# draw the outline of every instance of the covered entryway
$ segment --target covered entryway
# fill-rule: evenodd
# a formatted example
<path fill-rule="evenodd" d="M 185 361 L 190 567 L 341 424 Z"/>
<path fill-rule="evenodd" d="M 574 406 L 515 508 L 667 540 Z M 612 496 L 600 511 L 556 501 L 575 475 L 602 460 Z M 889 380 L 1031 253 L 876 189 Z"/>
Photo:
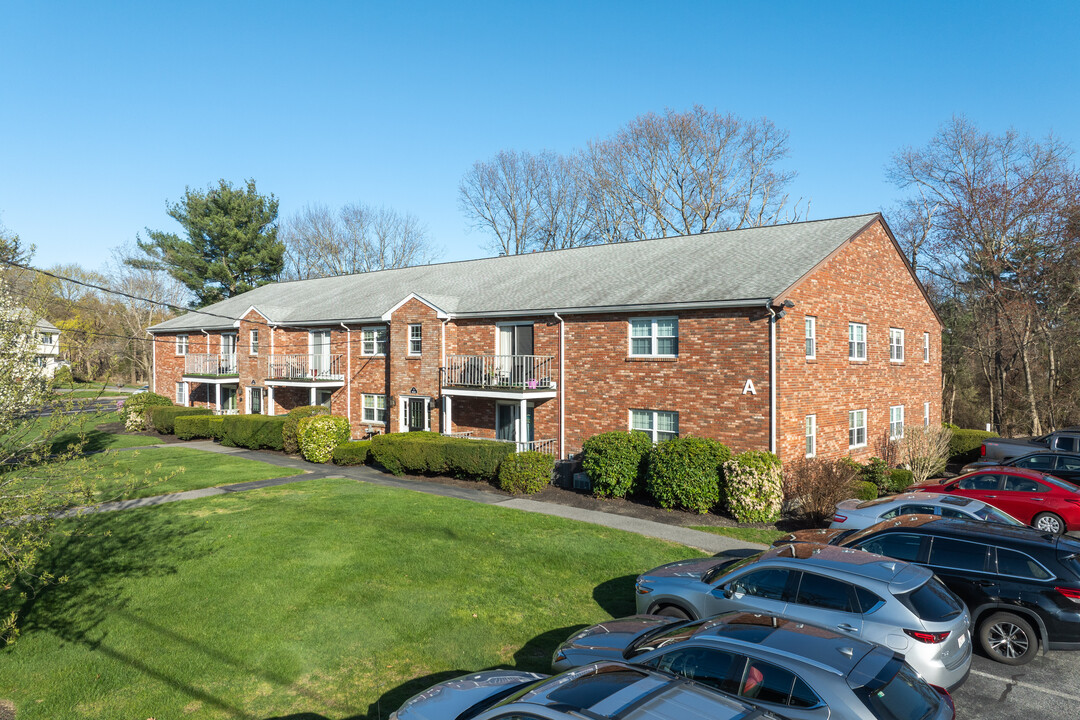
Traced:
<path fill-rule="evenodd" d="M 401 398 L 399 406 L 400 414 L 400 432 L 430 431 L 430 414 L 431 398 L 426 396 L 416 396 L 410 395 Z"/>

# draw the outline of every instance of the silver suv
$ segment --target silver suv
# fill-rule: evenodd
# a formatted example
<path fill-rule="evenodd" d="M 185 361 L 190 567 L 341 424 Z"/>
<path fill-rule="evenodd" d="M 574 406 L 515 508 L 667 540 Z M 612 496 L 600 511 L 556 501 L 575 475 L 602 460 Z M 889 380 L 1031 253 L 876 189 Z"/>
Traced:
<path fill-rule="evenodd" d="M 526 718 L 548 720 L 607 720 L 612 717 L 621 720 L 779 720 L 774 716 L 760 711 L 752 706 L 671 674 L 623 663 L 606 662 L 587 665 L 549 678 L 537 674 L 503 670 L 481 672 L 439 684 L 411 698 L 397 711 L 390 715 L 389 720 L 505 720 Z"/>
<path fill-rule="evenodd" d="M 555 650 L 552 666 L 555 671 L 604 660 L 623 660 L 678 674 L 793 720 L 824 720 L 828 718 L 848 718 L 852 720 L 893 720 L 897 717 L 948 720 L 954 716 L 952 701 L 946 690 L 931 687 L 910 668 L 899 655 L 880 646 L 818 627 L 767 615 L 744 613 L 727 613 L 707 620 L 683 621 L 667 617 L 642 615 L 608 621 L 578 632 Z"/>
<path fill-rule="evenodd" d="M 697 620 L 730 611 L 761 613 L 802 621 L 880 644 L 902 655 L 929 683 L 948 689 L 956 687 L 966 678 L 971 660 L 970 616 L 962 602 L 923 567 L 871 553 L 811 543 L 779 546 L 742 560 L 726 561 L 717 558 L 684 561 L 661 566 L 638 576 L 635 591 L 637 612 Z"/>

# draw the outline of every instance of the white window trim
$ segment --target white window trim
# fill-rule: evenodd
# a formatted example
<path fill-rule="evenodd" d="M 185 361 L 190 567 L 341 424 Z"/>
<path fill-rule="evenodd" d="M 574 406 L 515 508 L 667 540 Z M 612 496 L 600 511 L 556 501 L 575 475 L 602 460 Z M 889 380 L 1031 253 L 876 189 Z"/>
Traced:
<path fill-rule="evenodd" d="M 905 414 L 905 410 L 903 405 L 897 406 L 890 406 L 889 415 L 889 440 L 898 440 L 904 438 Z M 893 414 L 897 409 L 899 413 L 900 434 L 894 434 L 893 427 L 894 423 Z"/>
<path fill-rule="evenodd" d="M 179 356 L 186 356 L 189 346 L 189 335 L 185 334 L 179 334 L 176 336 L 175 349 L 175 354 Z M 181 338 L 183 338 L 183 342 L 181 345 Z"/>
<path fill-rule="evenodd" d="M 422 356 L 423 344 L 423 338 L 422 331 L 423 325 L 419 323 L 413 323 L 408 325 L 407 348 L 407 355 L 410 357 L 418 357 Z M 413 328 L 420 328 L 420 352 L 413 352 L 413 346 L 412 348 L 413 339 L 412 334 Z"/>
<path fill-rule="evenodd" d="M 190 407 L 190 389 L 187 382 L 177 382 L 175 389 L 176 395 L 179 395 L 181 388 L 183 389 L 183 402 L 179 402 L 179 397 L 177 397 L 178 404 L 184 407 Z"/>
<path fill-rule="evenodd" d="M 675 438 L 680 436 L 678 411 L 665 411 L 651 410 L 643 408 L 631 408 L 628 412 L 628 427 L 630 432 L 647 432 L 644 430 L 638 429 L 633 427 L 633 412 L 652 413 L 651 433 L 653 445 L 659 442 L 658 437 L 659 433 L 658 422 L 658 414 L 662 412 L 675 415 L 676 425 Z"/>
<path fill-rule="evenodd" d="M 387 405 L 387 395 L 363 393 L 361 400 L 361 407 L 362 423 L 366 425 L 386 425 L 385 418 L 388 410 Z M 366 415 L 366 410 L 369 409 L 366 403 L 367 398 L 379 398 L 383 398 L 383 406 L 382 411 L 384 415 L 384 420 L 369 420 Z M 379 409 L 377 406 L 372 409 L 377 413 Z"/>
<path fill-rule="evenodd" d="M 804 420 L 804 447 L 805 445 L 805 439 L 810 439 L 811 451 L 805 454 L 805 458 L 812 458 L 816 456 L 816 451 L 817 447 L 816 440 L 816 414 L 809 414 Z"/>
<path fill-rule="evenodd" d="M 930 402 L 924 402 L 924 427 L 928 427 L 930 423 Z"/>
<path fill-rule="evenodd" d="M 923 363 L 930 363 L 930 332 L 923 332 L 924 342 Z"/>
<path fill-rule="evenodd" d="M 809 360 L 816 359 L 816 316 L 811 316 L 807 315 L 805 319 L 807 327 L 805 328 L 810 332 L 806 333 L 805 332 L 804 343 L 809 339 L 812 351 L 806 354 L 805 358 Z"/>
<path fill-rule="evenodd" d="M 253 329 L 249 331 L 249 355 L 253 356 L 257 356 L 259 353 L 258 330 Z"/>
<path fill-rule="evenodd" d="M 636 317 L 628 319 L 627 326 L 628 357 L 654 358 L 678 358 L 679 338 L 678 316 L 651 316 L 649 317 Z M 676 326 L 675 328 L 676 354 L 661 354 L 657 352 L 658 341 L 657 330 L 657 323 L 663 320 L 673 320 Z M 633 323 L 635 321 L 649 320 L 651 324 L 650 330 L 651 352 L 644 354 L 634 354 L 633 349 Z M 636 339 L 643 339 L 642 336 Z"/>
<path fill-rule="evenodd" d="M 866 447 L 868 444 L 867 409 L 849 410 L 849 450 Z M 863 431 L 863 440 L 861 443 L 851 444 L 851 430 L 862 426 Z M 862 425 L 860 426 L 852 426 L 853 415 L 857 413 L 862 413 Z"/>
<path fill-rule="evenodd" d="M 867 327 L 866 323 L 849 322 L 849 337 L 848 341 L 849 347 L 849 360 L 862 362 L 867 360 L 868 349 L 867 338 Z M 855 327 L 862 328 L 862 338 L 861 342 L 862 350 L 862 356 L 853 355 L 851 347 L 852 341 L 852 329 Z M 857 348 L 860 343 L 856 343 Z"/>
<path fill-rule="evenodd" d="M 905 333 L 904 329 L 890 327 L 889 332 L 889 348 L 890 362 L 899 363 L 904 362 L 905 358 Z M 898 346 L 899 352 L 899 357 L 893 357 L 893 348 Z M 899 344 L 894 346 L 893 337 L 898 334 L 899 340 Z"/>
<path fill-rule="evenodd" d="M 376 352 L 370 353 L 366 352 L 366 341 L 364 335 L 367 331 L 373 331 L 377 333 L 381 332 L 384 333 L 384 342 L 382 343 L 385 348 L 388 344 L 389 339 L 388 334 L 388 329 L 384 326 L 363 326 L 361 329 L 361 356 L 368 357 L 385 357 L 386 352 Z M 379 344 L 376 333 L 376 338 L 373 342 L 375 351 L 378 349 Z"/>

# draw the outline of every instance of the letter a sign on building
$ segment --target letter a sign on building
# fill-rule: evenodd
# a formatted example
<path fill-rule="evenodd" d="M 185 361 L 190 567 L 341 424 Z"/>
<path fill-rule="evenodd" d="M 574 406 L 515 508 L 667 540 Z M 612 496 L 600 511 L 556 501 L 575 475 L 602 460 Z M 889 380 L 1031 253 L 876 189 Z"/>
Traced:
<path fill-rule="evenodd" d="M 752 379 L 748 378 L 745 383 L 741 394 L 747 394 L 756 395 L 756 390 Z"/>

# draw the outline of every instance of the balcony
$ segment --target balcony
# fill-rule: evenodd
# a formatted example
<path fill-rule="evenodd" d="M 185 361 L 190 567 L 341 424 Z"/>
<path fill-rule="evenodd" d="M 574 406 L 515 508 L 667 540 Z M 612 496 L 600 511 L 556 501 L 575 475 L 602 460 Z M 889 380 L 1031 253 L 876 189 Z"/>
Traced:
<path fill-rule="evenodd" d="M 237 357 L 235 353 L 218 354 L 190 353 L 185 356 L 185 363 L 184 378 L 203 379 L 226 378 L 238 378 L 238 372 Z"/>
<path fill-rule="evenodd" d="M 489 395 L 499 397 L 509 394 L 516 396 L 554 397 L 556 386 L 553 370 L 553 356 L 527 355 L 448 355 L 446 367 L 442 367 L 442 385 L 444 394 Z"/>
<path fill-rule="evenodd" d="M 344 384 L 345 376 L 345 360 L 343 354 L 298 354 L 278 355 L 269 355 L 266 376 L 267 384 L 290 385 L 317 385 L 339 386 Z"/>
<path fill-rule="evenodd" d="M 554 456 L 557 456 L 557 438 L 539 440 L 521 441 L 499 439 L 495 439 L 496 442 L 514 443 L 517 452 L 531 451 L 538 452 Z M 442 433 L 442 436 L 465 439 L 486 439 L 484 438 L 474 438 L 472 431 Z"/>

